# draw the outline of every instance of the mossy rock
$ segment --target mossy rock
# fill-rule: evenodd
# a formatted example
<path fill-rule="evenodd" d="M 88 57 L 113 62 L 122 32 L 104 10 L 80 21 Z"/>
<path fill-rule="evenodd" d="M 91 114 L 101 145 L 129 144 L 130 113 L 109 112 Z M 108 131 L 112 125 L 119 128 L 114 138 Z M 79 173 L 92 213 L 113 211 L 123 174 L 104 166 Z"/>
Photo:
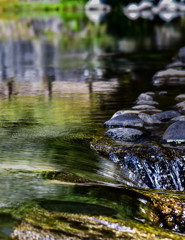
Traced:
<path fill-rule="evenodd" d="M 181 237 L 176 234 L 171 233 L 163 229 L 163 231 L 159 228 L 155 228 L 150 226 L 146 224 L 142 224 L 132 220 L 128 221 L 115 219 L 109 217 L 95 216 L 91 216 L 83 214 L 77 214 L 49 211 L 45 209 L 37 207 L 33 209 L 20 224 L 20 225 L 15 228 L 12 235 L 12 239 L 17 239 L 21 240 L 26 239 L 41 239 L 45 240 L 49 238 L 50 239 L 65 239 L 69 240 L 86 239 L 135 239 L 139 240 L 146 239 L 181 239 Z"/>

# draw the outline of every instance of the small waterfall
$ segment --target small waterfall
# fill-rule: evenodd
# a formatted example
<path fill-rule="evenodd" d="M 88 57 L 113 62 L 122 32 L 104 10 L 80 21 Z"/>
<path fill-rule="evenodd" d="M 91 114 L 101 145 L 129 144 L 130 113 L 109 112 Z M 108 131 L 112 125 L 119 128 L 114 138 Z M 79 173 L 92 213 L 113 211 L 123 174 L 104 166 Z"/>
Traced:
<path fill-rule="evenodd" d="M 160 154 L 154 157 L 149 160 L 144 159 L 140 159 L 133 154 L 127 153 L 121 161 L 117 155 L 113 153 L 110 153 L 109 157 L 111 161 L 115 162 L 115 163 L 120 165 L 123 176 L 133 183 L 138 187 L 146 187 L 154 189 L 173 190 L 183 191 L 185 187 L 185 161 L 178 158 L 171 160 L 167 160 Z"/>

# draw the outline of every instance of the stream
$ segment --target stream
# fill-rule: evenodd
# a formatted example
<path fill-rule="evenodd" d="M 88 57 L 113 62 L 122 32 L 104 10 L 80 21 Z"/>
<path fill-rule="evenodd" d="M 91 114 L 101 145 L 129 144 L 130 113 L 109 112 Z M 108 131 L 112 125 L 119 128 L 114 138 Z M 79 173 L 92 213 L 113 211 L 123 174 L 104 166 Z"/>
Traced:
<path fill-rule="evenodd" d="M 78 12 L 74 13 L 50 13 L 43 15 L 34 13 L 29 15 L 3 15 L 0 20 L 0 174 L 0 239 L 25 239 L 21 234 L 25 233 L 29 239 L 132 239 L 127 236 L 117 235 L 116 231 L 131 234 L 135 232 L 134 227 L 142 228 L 146 224 L 151 232 L 158 226 L 158 237 L 162 232 L 173 233 L 167 227 L 153 222 L 147 217 L 147 213 L 151 211 L 151 201 L 148 196 L 152 193 L 185 196 L 183 191 L 176 191 L 152 190 L 141 185 L 135 186 L 130 185 L 125 181 L 123 168 L 117 163 L 99 155 L 89 147 L 92 140 L 104 135 L 105 130 L 102 126 L 115 112 L 121 109 L 129 109 L 139 94 L 146 91 L 167 91 L 169 98 L 164 98 L 160 105 L 164 110 L 168 110 L 175 104 L 174 97 L 178 94 L 185 92 L 185 85 L 180 86 L 153 86 L 152 79 L 153 74 L 163 68 L 175 58 L 179 49 L 184 46 L 185 38 L 185 16 L 176 17 L 169 22 L 157 17 L 152 20 L 140 18 L 136 20 L 130 19 L 121 12 L 116 13 L 112 12 L 106 15 L 96 16 L 91 13 Z M 90 231 L 82 216 L 88 216 L 88 220 L 103 226 L 102 232 Z M 51 219 L 46 222 L 47 213 L 56 212 L 59 223 Z M 40 226 L 49 231 L 55 230 L 51 238 L 46 238 L 42 230 L 38 230 Z M 179 240 L 185 231 L 177 229 Z M 32 223 L 35 232 L 31 236 L 29 230 Z M 55 173 L 62 174 L 62 180 L 55 178 Z M 136 239 L 144 239 L 137 232 Z M 115 219 L 112 224 L 109 219 Z M 65 228 L 68 221 L 70 226 Z M 79 229 L 80 233 L 74 235 Z M 77 219 L 78 214 L 81 218 Z"/>

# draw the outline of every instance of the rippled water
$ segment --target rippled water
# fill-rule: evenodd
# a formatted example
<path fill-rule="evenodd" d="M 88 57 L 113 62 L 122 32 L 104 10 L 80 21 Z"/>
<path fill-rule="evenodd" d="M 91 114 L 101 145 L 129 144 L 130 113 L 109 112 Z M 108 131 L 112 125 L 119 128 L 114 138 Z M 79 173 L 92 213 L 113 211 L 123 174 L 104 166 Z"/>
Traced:
<path fill-rule="evenodd" d="M 151 79 L 153 74 L 170 62 L 184 42 L 185 17 L 177 18 L 171 22 L 167 23 L 158 18 L 153 21 L 141 18 L 136 21 L 131 20 L 121 13 L 102 16 L 100 22 L 92 21 L 95 17 L 79 13 L 69 13 L 61 16 L 57 15 L 35 16 L 31 17 L 21 16 L 5 17 L 0 19 L 0 152 L 0 207 L 14 207 L 29 201 L 42 199 L 41 205 L 48 209 L 58 208 L 59 199 L 63 201 L 63 205 L 59 204 L 62 211 L 85 213 L 93 213 L 98 210 L 102 215 L 115 216 L 122 219 L 133 218 L 141 220 L 138 211 L 140 202 L 139 195 L 129 189 L 122 183 L 122 189 L 119 182 L 123 182 L 119 165 L 99 156 L 89 148 L 93 138 L 103 135 L 102 125 L 117 110 L 130 108 L 140 92 L 152 90 L 167 90 L 171 96 L 184 91 L 184 87 L 153 87 Z M 43 179 L 42 172 L 51 170 L 72 173 L 90 180 L 99 182 L 89 186 L 85 185 L 76 186 L 72 183 L 57 184 L 56 182 Z M 5 214 L 0 222 L 1 239 L 6 239 L 15 225 L 16 220 Z M 170 108 L 174 100 L 168 103 L 164 101 L 162 106 L 164 110 Z M 75 201 L 75 205 L 70 203 Z M 105 210 L 102 206 L 106 206 Z"/>

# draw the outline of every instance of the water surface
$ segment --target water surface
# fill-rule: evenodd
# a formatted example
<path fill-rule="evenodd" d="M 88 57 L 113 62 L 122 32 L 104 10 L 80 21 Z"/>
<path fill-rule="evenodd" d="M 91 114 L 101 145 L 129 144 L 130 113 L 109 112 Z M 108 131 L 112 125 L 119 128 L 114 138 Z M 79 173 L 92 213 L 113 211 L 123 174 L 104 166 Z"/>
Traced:
<path fill-rule="evenodd" d="M 93 139 L 103 135 L 104 131 L 102 124 L 107 120 L 118 110 L 131 108 L 138 94 L 145 91 L 156 91 L 167 90 L 171 96 L 184 91 L 184 88 L 166 86 L 153 88 L 151 79 L 154 73 L 170 62 L 184 42 L 184 16 L 167 23 L 158 18 L 151 20 L 140 18 L 134 21 L 124 16 L 123 12 L 115 14 L 111 13 L 93 22 L 94 17 L 84 13 L 69 13 L 61 15 L 31 16 L 6 16 L 0 19 L 0 149 L 0 204 L 0 208 L 20 206 L 25 203 L 33 200 L 40 201 L 44 208 L 73 213 L 96 214 L 97 208 L 101 215 L 112 216 L 119 219 L 136 219 L 140 222 L 147 220 L 140 218 L 139 207 L 142 203 L 140 196 L 125 185 L 119 167 L 114 163 L 97 155 L 90 147 L 90 143 Z M 97 182 L 91 185 L 83 184 L 76 186 L 73 182 L 61 184 L 44 179 L 42 173 L 47 171 L 61 171 L 75 174 L 86 179 Z M 6 239 L 20 220 L 8 215 L 1 215 L 0 227 L 2 239 Z M 170 108 L 174 102 L 163 102 L 163 110 Z"/>

